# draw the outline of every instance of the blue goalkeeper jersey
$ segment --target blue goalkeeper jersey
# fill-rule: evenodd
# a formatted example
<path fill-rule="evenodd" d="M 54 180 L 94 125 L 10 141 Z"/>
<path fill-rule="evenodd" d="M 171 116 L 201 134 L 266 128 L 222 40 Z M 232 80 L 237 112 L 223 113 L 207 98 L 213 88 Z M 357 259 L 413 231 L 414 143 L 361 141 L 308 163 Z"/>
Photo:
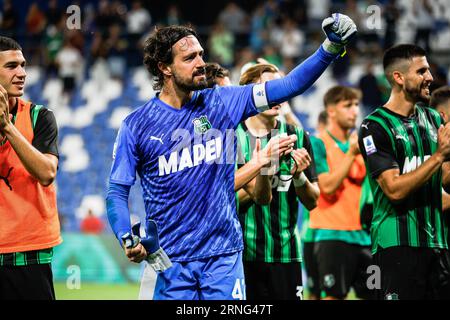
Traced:
<path fill-rule="evenodd" d="M 164 103 L 157 96 L 125 118 L 121 126 L 115 143 L 110 182 L 125 185 L 134 185 L 137 171 L 141 180 L 147 219 L 152 219 L 157 223 L 161 245 L 173 261 L 188 261 L 240 251 L 243 247 L 242 231 L 236 212 L 234 185 L 234 165 L 236 145 L 234 130 L 241 121 L 256 114 L 260 91 L 254 92 L 253 85 L 234 87 L 216 87 L 194 92 L 191 101 L 178 110 Z"/>

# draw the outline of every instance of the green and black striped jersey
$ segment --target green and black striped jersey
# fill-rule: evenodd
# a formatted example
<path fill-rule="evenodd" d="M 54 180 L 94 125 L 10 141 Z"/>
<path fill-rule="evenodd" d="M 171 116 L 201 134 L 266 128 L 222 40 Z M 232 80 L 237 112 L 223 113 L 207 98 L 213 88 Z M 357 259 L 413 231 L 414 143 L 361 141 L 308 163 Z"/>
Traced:
<path fill-rule="evenodd" d="M 409 117 L 399 115 L 384 107 L 378 108 L 362 122 L 359 135 L 359 144 L 370 175 L 370 182 L 374 200 L 373 217 L 371 226 L 372 248 L 373 253 L 380 249 L 395 246 L 427 247 L 432 248 L 447 248 L 447 224 L 442 212 L 442 174 L 441 170 L 435 173 L 429 181 L 399 203 L 394 203 L 389 200 L 375 180 L 383 171 L 397 167 L 402 175 L 416 169 L 437 150 L 437 131 L 442 122 L 440 115 L 434 110 L 421 105 L 416 105 L 414 114 Z"/>
<path fill-rule="evenodd" d="M 251 201 L 245 204 L 239 203 L 239 217 L 243 230 L 245 247 L 243 256 L 245 261 L 254 261 L 271 263 L 276 262 L 286 263 L 291 262 L 302 262 L 300 236 L 297 225 L 299 202 L 291 178 L 289 161 L 281 161 L 279 172 L 273 176 L 272 185 L 272 200 L 270 205 L 260 206 Z M 284 133 L 297 135 L 297 143 L 296 148 L 305 148 L 311 156 L 313 161 L 311 166 L 304 172 L 311 182 L 317 182 L 312 151 L 309 138 L 305 131 L 278 121 L 275 129 L 265 137 L 260 137 L 262 149 L 273 136 Z M 238 147 L 238 159 L 239 167 L 250 160 L 255 146 L 256 138 L 247 129 L 243 122 L 237 129 Z"/>
<path fill-rule="evenodd" d="M 39 264 L 46 264 L 51 263 L 53 255 L 53 248 L 31 251 L 14 253 L 0 254 L 0 267 L 5 266 L 23 266 Z"/>

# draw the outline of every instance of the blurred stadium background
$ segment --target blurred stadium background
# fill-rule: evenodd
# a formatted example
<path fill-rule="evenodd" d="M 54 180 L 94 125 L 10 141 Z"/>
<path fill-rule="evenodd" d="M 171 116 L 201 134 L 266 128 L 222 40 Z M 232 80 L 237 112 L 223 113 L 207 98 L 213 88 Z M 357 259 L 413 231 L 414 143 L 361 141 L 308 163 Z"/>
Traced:
<path fill-rule="evenodd" d="M 56 248 L 53 266 L 57 299 L 134 299 L 138 296 L 141 267 L 127 262 L 108 226 L 104 202 L 113 146 L 118 127 L 125 116 L 154 95 L 149 75 L 142 65 L 142 43 L 155 26 L 171 24 L 191 24 L 197 29 L 206 52 L 206 60 L 219 63 L 230 69 L 233 83 L 238 82 L 241 67 L 260 56 L 277 65 L 286 72 L 316 50 L 324 38 L 320 27 L 322 19 L 333 12 L 342 12 L 353 18 L 359 28 L 359 37 L 339 63 L 333 65 L 305 94 L 291 101 L 291 106 L 305 128 L 314 133 L 317 117 L 322 108 L 322 96 L 326 90 L 337 83 L 360 87 L 363 92 L 363 109 L 365 113 L 384 102 L 389 93 L 389 87 L 382 73 L 381 60 L 383 50 L 395 43 L 413 42 L 427 48 L 434 78 L 433 89 L 448 83 L 450 60 L 450 5 L 448 0 L 381 0 L 377 1 L 333 0 L 311 0 L 189 1 L 122 1 L 114 0 L 50 1 L 2 0 L 0 4 L 0 34 L 15 38 L 22 45 L 28 64 L 25 98 L 37 103 L 46 105 L 54 111 L 59 127 L 60 164 L 57 179 L 58 200 L 64 243 Z M 142 219 L 145 214 L 139 182 L 133 187 L 129 203 L 133 220 Z M 74 289 L 70 284 L 71 279 L 79 270 L 81 277 L 81 289 Z M 79 29 L 68 29 L 75 24 L 80 21 Z"/>

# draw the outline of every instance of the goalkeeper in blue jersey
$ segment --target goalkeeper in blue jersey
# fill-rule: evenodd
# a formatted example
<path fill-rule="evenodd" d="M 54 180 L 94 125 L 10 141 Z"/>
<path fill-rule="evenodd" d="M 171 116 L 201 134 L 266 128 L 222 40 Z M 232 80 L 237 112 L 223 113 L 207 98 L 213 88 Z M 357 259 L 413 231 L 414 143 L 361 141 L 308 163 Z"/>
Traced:
<path fill-rule="evenodd" d="M 206 88 L 205 65 L 203 58 L 203 49 L 194 30 L 188 27 L 172 26 L 158 29 L 147 39 L 144 49 L 144 64 L 154 78 L 154 89 L 159 91 L 155 97 L 126 117 L 121 126 L 115 144 L 107 200 L 108 219 L 116 236 L 123 244 L 126 256 L 132 261 L 138 263 L 146 259 L 159 267 L 155 284 L 153 299 L 207 300 L 214 299 L 245 299 L 245 285 L 242 261 L 243 240 L 241 228 L 236 212 L 234 185 L 235 154 L 236 144 L 234 131 L 243 120 L 304 92 L 345 49 L 345 45 L 356 32 L 356 27 L 352 20 L 344 15 L 335 14 L 322 23 L 328 37 L 315 53 L 283 78 L 260 84 Z M 128 206 L 129 189 L 135 182 L 137 172 L 140 176 L 146 213 L 147 236 L 140 243 L 138 235 L 132 236 Z"/>

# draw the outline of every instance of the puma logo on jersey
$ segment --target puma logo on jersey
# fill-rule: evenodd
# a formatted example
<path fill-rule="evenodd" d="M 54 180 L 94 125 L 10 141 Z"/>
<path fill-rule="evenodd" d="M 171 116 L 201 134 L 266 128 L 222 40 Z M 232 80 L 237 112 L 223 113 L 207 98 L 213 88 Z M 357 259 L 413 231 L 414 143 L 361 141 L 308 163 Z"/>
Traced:
<path fill-rule="evenodd" d="M 368 124 L 361 124 L 361 127 L 366 128 L 364 129 L 368 130 Z"/>
<path fill-rule="evenodd" d="M 407 156 L 405 159 L 403 167 L 402 173 L 405 174 L 417 169 L 422 163 L 422 159 L 416 156 L 411 157 L 411 161 Z M 428 155 L 425 155 L 424 158 L 423 162 L 424 162 L 432 156 Z"/>
<path fill-rule="evenodd" d="M 162 140 L 162 139 L 164 135 L 163 133 L 160 138 L 154 136 L 150 136 L 150 140 L 160 141 L 159 142 L 163 145 L 164 144 Z"/>
<path fill-rule="evenodd" d="M 159 176 L 163 176 L 181 171 L 187 168 L 191 168 L 199 165 L 205 162 L 213 161 L 220 158 L 222 154 L 222 139 L 219 137 L 208 141 L 204 144 L 196 144 L 191 147 L 186 147 L 181 150 L 181 156 L 179 156 L 180 151 L 175 151 L 171 153 L 168 159 L 163 155 L 159 156 Z"/>

